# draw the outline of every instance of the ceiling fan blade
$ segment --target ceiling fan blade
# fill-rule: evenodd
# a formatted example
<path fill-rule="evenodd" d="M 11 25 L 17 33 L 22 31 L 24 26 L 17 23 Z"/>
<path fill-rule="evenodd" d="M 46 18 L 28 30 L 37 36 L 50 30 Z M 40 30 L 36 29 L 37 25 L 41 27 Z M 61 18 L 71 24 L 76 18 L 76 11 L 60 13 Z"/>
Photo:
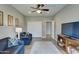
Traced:
<path fill-rule="evenodd" d="M 33 11 L 31 12 L 35 12 L 37 11 Z"/>
<path fill-rule="evenodd" d="M 30 8 L 37 9 L 40 7 L 40 4 L 38 4 L 37 7 L 32 7 Z"/>
<path fill-rule="evenodd" d="M 40 6 L 40 4 L 37 4 L 37 10 Z"/>
<path fill-rule="evenodd" d="M 43 11 L 49 11 L 49 9 L 40 9 Z"/>
<path fill-rule="evenodd" d="M 31 7 L 31 8 L 36 9 L 38 8 Z"/>
<path fill-rule="evenodd" d="M 44 4 L 40 4 L 41 7 L 44 7 Z"/>

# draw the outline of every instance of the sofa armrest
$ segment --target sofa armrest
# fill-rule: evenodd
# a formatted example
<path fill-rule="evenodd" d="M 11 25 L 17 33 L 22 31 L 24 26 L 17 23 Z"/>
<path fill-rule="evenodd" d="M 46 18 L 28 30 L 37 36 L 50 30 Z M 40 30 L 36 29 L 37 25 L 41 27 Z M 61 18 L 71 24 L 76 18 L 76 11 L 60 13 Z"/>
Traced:
<path fill-rule="evenodd" d="M 14 52 L 12 53 L 15 54 L 24 54 L 24 45 L 22 45 L 18 46 L 18 49 Z"/>
<path fill-rule="evenodd" d="M 23 40 L 19 40 L 18 43 L 20 45 L 24 45 L 24 41 Z"/>
<path fill-rule="evenodd" d="M 23 54 L 24 52 L 24 46 L 22 45 L 18 45 L 20 46 L 16 46 L 8 48 L 4 51 L 0 54 Z"/>
<path fill-rule="evenodd" d="M 7 54 L 11 52 L 8 51 L 0 51 L 0 54 Z"/>

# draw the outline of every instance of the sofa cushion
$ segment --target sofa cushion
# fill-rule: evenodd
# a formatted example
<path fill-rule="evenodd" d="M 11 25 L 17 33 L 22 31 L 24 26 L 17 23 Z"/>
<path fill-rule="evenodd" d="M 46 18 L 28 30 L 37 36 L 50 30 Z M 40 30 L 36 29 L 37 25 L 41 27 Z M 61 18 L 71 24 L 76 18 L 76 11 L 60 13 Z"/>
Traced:
<path fill-rule="evenodd" d="M 8 41 L 8 47 L 12 47 L 18 45 L 18 39 L 14 38 L 10 38 Z"/>

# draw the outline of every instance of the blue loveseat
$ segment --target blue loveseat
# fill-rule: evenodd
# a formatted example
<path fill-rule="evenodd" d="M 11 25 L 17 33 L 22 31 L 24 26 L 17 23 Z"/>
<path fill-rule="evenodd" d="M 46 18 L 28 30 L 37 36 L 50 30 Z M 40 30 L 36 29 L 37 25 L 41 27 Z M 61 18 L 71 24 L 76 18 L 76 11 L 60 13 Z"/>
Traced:
<path fill-rule="evenodd" d="M 20 45 L 9 47 L 8 46 L 8 40 L 11 38 L 7 37 L 6 38 L 0 39 L 0 54 L 24 54 L 24 45 Z"/>
<path fill-rule="evenodd" d="M 20 34 L 21 40 L 25 41 L 24 42 L 24 45 L 28 45 L 31 44 L 32 40 L 32 34 L 31 33 L 21 32 Z"/>

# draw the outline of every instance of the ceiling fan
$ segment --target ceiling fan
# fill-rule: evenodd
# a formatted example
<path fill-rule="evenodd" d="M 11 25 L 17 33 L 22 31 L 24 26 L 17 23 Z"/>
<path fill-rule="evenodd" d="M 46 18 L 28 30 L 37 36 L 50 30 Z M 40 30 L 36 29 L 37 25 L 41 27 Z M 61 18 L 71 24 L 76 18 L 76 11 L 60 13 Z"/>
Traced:
<path fill-rule="evenodd" d="M 42 8 L 46 5 L 42 4 L 37 4 L 36 7 L 30 7 L 35 10 L 31 12 L 36 12 L 40 14 L 42 14 L 43 11 L 47 11 L 46 12 L 50 10 L 48 9 L 46 9 Z"/>

